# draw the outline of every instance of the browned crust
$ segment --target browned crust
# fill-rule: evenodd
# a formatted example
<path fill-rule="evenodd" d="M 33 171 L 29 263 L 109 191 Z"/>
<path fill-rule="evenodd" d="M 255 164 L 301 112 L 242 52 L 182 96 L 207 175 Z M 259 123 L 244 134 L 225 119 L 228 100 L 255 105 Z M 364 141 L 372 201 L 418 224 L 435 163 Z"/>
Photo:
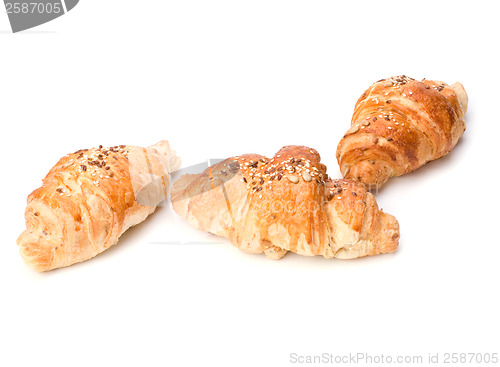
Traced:
<path fill-rule="evenodd" d="M 25 215 L 27 229 L 22 233 L 17 242 L 22 256 L 26 263 L 38 272 L 66 266 L 92 258 L 117 242 L 119 236 L 129 227 L 141 221 L 154 210 L 156 205 L 142 205 L 136 201 L 136 193 L 134 183 L 139 184 L 147 183 L 147 176 L 163 178 L 169 174 L 165 170 L 170 164 L 159 151 L 164 148 L 170 150 L 167 142 L 161 142 L 154 147 L 144 148 L 123 145 L 106 148 L 102 147 L 78 150 L 61 158 L 52 168 L 43 180 L 41 187 L 33 191 L 28 197 Z M 161 184 L 150 191 L 158 194 Z M 166 196 L 166 183 L 162 181 L 164 191 Z M 146 181 L 142 173 L 146 174 Z"/>
<path fill-rule="evenodd" d="M 419 81 L 403 76 L 379 80 L 366 90 L 356 103 L 351 123 L 351 127 L 339 143 L 337 150 L 337 157 L 343 177 L 355 179 L 371 187 L 382 185 L 389 177 L 402 175 L 413 171 L 429 161 L 437 159 L 448 153 L 455 146 L 465 129 L 464 115 L 466 107 L 461 105 L 454 89 L 443 82 L 425 80 Z"/>
<path fill-rule="evenodd" d="M 256 154 L 247 154 L 230 158 L 211 167 L 200 174 L 185 176 L 174 183 L 171 193 L 174 210 L 196 228 L 229 238 L 233 244 L 244 251 L 258 253 L 263 252 L 271 258 L 281 258 L 288 250 L 303 255 L 322 255 L 326 257 L 336 257 L 338 252 L 342 252 L 342 257 L 349 258 L 393 251 L 397 248 L 399 233 L 396 219 L 379 210 L 373 197 L 361 184 L 351 180 L 332 180 L 327 176 L 326 168 L 320 161 L 320 155 L 313 149 L 302 146 L 285 146 L 270 159 Z M 350 246 L 356 250 L 343 251 Z M 228 177 L 227 173 L 233 173 L 234 177 Z"/>

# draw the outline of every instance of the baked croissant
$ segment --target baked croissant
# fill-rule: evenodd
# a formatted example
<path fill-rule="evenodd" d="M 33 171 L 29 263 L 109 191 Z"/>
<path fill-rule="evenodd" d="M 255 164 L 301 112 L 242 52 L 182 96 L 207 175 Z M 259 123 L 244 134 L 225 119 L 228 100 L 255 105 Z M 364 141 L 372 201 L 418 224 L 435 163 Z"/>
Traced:
<path fill-rule="evenodd" d="M 115 244 L 122 233 L 129 228 L 145 220 L 166 197 L 170 180 L 170 173 L 180 165 L 180 160 L 170 148 L 168 142 L 163 141 L 148 148 L 122 145 L 108 148 L 101 147 L 81 150 L 63 157 L 50 171 L 44 179 L 42 186 L 29 195 L 25 215 L 27 228 L 17 240 L 23 260 L 36 271 L 44 271 L 67 266 L 90 259 Z"/>
<path fill-rule="evenodd" d="M 320 163 L 320 155 L 313 149 L 301 146 L 285 146 L 271 159 L 255 154 L 247 154 L 227 159 L 208 168 L 201 174 L 186 174 L 174 182 L 171 190 L 172 208 L 195 228 L 228 238 L 239 249 L 252 253 L 263 253 L 273 259 L 279 259 L 289 251 L 308 256 L 321 255 L 327 258 L 340 258 L 347 259 L 395 251 L 398 245 L 399 235 L 399 225 L 394 217 L 379 210 L 373 195 L 365 190 L 363 185 L 351 180 L 330 180 L 326 172 L 326 167 Z"/>
<path fill-rule="evenodd" d="M 371 188 L 380 187 L 388 178 L 409 173 L 430 161 L 443 157 L 454 147 L 465 130 L 464 115 L 467 111 L 468 97 L 463 87 L 459 82 L 450 86 L 442 82 L 426 80 L 418 81 L 406 76 L 399 76 L 380 80 L 372 85 L 357 101 L 351 123 L 351 127 L 340 142 L 337 149 L 337 159 L 344 178 L 355 179 Z"/>

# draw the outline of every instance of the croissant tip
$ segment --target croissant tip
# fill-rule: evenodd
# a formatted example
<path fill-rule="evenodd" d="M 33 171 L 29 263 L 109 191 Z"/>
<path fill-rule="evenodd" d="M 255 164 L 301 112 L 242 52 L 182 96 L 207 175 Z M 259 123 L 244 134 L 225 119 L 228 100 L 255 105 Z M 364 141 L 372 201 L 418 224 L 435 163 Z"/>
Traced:
<path fill-rule="evenodd" d="M 400 233 L 399 228 L 399 224 L 395 217 L 391 215 L 386 213 L 382 213 L 383 217 L 383 232 L 382 230 L 383 237 L 378 248 L 379 253 L 390 253 L 396 251 L 399 245 Z"/>
<path fill-rule="evenodd" d="M 465 114 L 468 108 L 468 96 L 463 86 L 460 82 L 456 82 L 450 86 L 454 91 L 461 106 L 464 114 Z"/>
<path fill-rule="evenodd" d="M 23 258 L 24 262 L 34 270 L 38 272 L 42 272 L 47 271 L 52 269 L 50 268 L 53 258 L 53 252 L 49 249 L 43 247 L 36 243 L 22 243 L 24 244 L 19 244 L 21 257 Z"/>
<path fill-rule="evenodd" d="M 164 153 L 166 153 L 170 151 L 170 146 L 168 141 L 166 140 L 162 140 L 154 144 L 149 147 L 155 149 L 158 151 Z"/>
<path fill-rule="evenodd" d="M 150 148 L 154 149 L 161 154 L 165 156 L 170 156 L 170 166 L 171 164 L 170 170 L 173 171 L 179 168 L 181 164 L 181 159 L 178 155 L 177 157 L 175 150 L 172 150 L 171 146 L 167 140 L 162 140 L 151 146 L 150 147 Z"/>
<path fill-rule="evenodd" d="M 348 179 L 352 179 L 365 185 L 365 188 L 369 191 L 377 191 L 393 174 L 393 170 L 388 166 L 383 163 L 385 162 L 377 161 L 372 163 L 367 160 L 363 160 L 351 165 L 346 169 L 342 170 L 344 178 Z"/>

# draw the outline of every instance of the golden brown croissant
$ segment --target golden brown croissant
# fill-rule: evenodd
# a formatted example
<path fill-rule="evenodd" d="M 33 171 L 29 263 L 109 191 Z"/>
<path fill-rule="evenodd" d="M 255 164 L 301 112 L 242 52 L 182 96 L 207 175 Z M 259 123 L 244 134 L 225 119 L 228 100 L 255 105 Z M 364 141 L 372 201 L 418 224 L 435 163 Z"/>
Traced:
<path fill-rule="evenodd" d="M 359 180 L 370 188 L 380 186 L 390 177 L 403 175 L 447 154 L 455 145 L 465 130 L 464 115 L 467 109 L 468 99 L 463 87 L 459 82 L 449 86 L 443 82 L 426 80 L 418 81 L 405 76 L 399 76 L 380 80 L 372 85 L 357 101 L 351 123 L 351 127 L 340 142 L 337 149 L 337 159 L 344 177 Z"/>
<path fill-rule="evenodd" d="M 44 179 L 42 186 L 29 195 L 25 215 L 27 228 L 17 240 L 21 254 L 26 263 L 37 271 L 45 271 L 66 266 L 92 258 L 116 243 L 120 235 L 130 227 L 143 221 L 166 196 L 170 179 L 170 172 L 180 166 L 180 160 L 170 148 L 168 142 L 163 141 L 148 148 L 122 145 L 108 148 L 103 147 L 79 150 L 62 158 L 50 171 Z"/>
<path fill-rule="evenodd" d="M 320 156 L 315 150 L 301 146 L 288 146 L 283 148 L 271 159 L 255 154 L 248 154 L 227 159 L 207 169 L 202 174 L 188 174 L 175 181 L 171 190 L 172 203 L 174 210 L 194 227 L 229 239 L 237 247 L 246 252 L 257 253 L 264 252 L 269 258 L 280 259 L 288 250 L 303 255 L 322 255 L 327 258 L 351 258 L 395 251 L 398 245 L 399 227 L 395 218 L 379 210 L 373 195 L 367 192 L 363 185 L 351 180 L 329 180 L 324 164 L 320 164 Z"/>

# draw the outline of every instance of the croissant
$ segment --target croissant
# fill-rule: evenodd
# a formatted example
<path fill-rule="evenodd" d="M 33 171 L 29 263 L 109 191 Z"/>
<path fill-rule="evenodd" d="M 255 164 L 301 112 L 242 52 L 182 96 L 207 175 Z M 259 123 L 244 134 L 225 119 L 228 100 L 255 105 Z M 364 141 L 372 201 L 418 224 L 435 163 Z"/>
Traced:
<path fill-rule="evenodd" d="M 122 233 L 131 227 L 145 220 L 166 197 L 170 180 L 170 172 L 180 166 L 180 160 L 170 148 L 168 142 L 163 141 L 148 148 L 122 145 L 107 148 L 101 147 L 81 150 L 65 156 L 52 168 L 44 179 L 42 186 L 29 195 L 25 216 L 27 228 L 17 240 L 23 260 L 36 271 L 45 271 L 67 266 L 90 259 L 115 244 Z"/>
<path fill-rule="evenodd" d="M 411 172 L 430 161 L 443 157 L 455 146 L 465 130 L 464 115 L 467 111 L 468 97 L 462 85 L 458 82 L 450 86 L 443 82 L 427 80 L 418 81 L 406 76 L 398 76 L 380 80 L 372 85 L 357 101 L 351 123 L 351 127 L 340 142 L 337 149 L 337 159 L 344 178 L 355 179 L 372 188 L 378 188 L 391 177 L 398 176 Z"/>
<path fill-rule="evenodd" d="M 395 251 L 398 245 L 399 227 L 395 218 L 379 209 L 373 195 L 365 190 L 363 185 L 351 180 L 331 180 L 326 173 L 326 168 L 320 161 L 320 155 L 313 149 L 302 146 L 285 146 L 271 159 L 255 154 L 248 154 L 229 158 L 208 168 L 202 173 L 184 175 L 174 182 L 171 191 L 172 208 L 193 227 L 227 238 L 237 247 L 245 252 L 262 253 L 273 259 L 279 259 L 289 251 L 308 256 L 321 255 L 327 258 L 340 258 L 347 259 Z"/>

